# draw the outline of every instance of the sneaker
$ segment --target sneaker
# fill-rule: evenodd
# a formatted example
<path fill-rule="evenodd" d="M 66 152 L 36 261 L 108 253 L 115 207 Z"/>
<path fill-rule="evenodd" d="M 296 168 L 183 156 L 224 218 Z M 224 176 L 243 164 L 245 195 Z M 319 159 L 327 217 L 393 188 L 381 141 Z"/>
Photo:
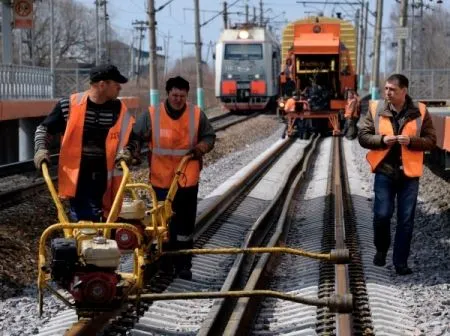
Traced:
<path fill-rule="evenodd" d="M 192 271 L 189 269 L 183 269 L 178 272 L 179 278 L 186 280 L 192 280 Z"/>
<path fill-rule="evenodd" d="M 373 262 L 374 265 L 381 267 L 385 266 L 386 262 L 386 253 L 378 252 L 377 252 L 374 257 Z"/>
<path fill-rule="evenodd" d="M 402 276 L 404 275 L 408 275 L 413 273 L 411 269 L 406 265 L 401 265 L 399 266 L 395 266 L 395 269 L 397 274 Z"/>

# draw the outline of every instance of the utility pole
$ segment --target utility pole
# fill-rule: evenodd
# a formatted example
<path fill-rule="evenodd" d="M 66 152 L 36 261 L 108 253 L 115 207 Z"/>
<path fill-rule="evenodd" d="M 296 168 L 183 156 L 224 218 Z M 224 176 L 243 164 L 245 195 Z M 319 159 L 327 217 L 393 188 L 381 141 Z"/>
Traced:
<path fill-rule="evenodd" d="M 99 7 L 100 5 L 99 0 L 95 0 L 96 12 L 96 57 L 95 64 L 98 65 L 100 64 L 100 41 L 99 22 Z"/>
<path fill-rule="evenodd" d="M 201 108 L 199 109 L 204 109 L 204 91 L 203 86 L 202 69 L 201 52 L 202 48 L 202 44 L 200 34 L 200 29 L 199 6 L 199 0 L 194 0 L 195 18 L 195 34 L 196 56 L 197 78 L 197 105 Z"/>
<path fill-rule="evenodd" d="M 12 29 L 11 25 L 12 19 L 11 6 L 9 1 L 3 1 L 2 4 L 2 60 L 3 64 L 12 64 L 13 57 L 12 52 Z"/>
<path fill-rule="evenodd" d="M 249 22 L 249 6 L 247 2 L 245 5 L 245 23 L 248 24 Z"/>
<path fill-rule="evenodd" d="M 51 98 L 54 98 L 55 94 L 55 75 L 54 54 L 54 0 L 50 0 L 50 13 L 51 17 L 50 20 L 51 20 L 50 25 L 50 34 L 51 38 L 50 45 L 50 61 L 51 83 Z"/>
<path fill-rule="evenodd" d="M 365 3 L 365 10 L 364 21 L 365 19 L 364 26 L 364 35 L 362 52 L 361 65 L 361 71 L 359 83 L 359 89 L 361 92 L 364 88 L 364 81 L 365 77 L 366 63 L 365 64 L 366 58 L 366 49 L 368 33 L 368 21 L 369 7 L 369 3 L 367 0 Z"/>
<path fill-rule="evenodd" d="M 174 36 L 170 35 L 170 31 L 168 31 L 167 40 L 165 48 L 165 55 L 164 72 L 164 78 L 165 80 L 167 76 L 169 53 L 169 49 L 170 39 Z"/>
<path fill-rule="evenodd" d="M 401 73 L 405 68 L 405 43 L 406 41 L 404 37 L 400 36 L 398 37 L 397 54 L 396 72 Z M 401 0 L 401 9 L 399 21 L 399 26 L 403 29 L 407 29 L 407 16 L 408 0 Z"/>
<path fill-rule="evenodd" d="M 105 45 L 105 57 L 107 61 L 107 63 L 110 63 L 110 48 L 108 38 L 108 20 L 109 18 L 107 12 L 107 0 L 102 1 L 104 8 L 104 25 Z"/>
<path fill-rule="evenodd" d="M 130 54 L 130 65 L 129 76 L 128 74 L 129 79 L 133 79 L 135 75 L 135 40 L 136 38 L 134 30 L 132 32 L 132 40 Z"/>
<path fill-rule="evenodd" d="M 377 0 L 376 21 L 375 33 L 374 44 L 374 56 L 372 66 L 371 90 L 371 95 L 373 100 L 378 99 L 380 95 L 379 84 L 379 78 L 380 56 L 381 32 L 382 25 L 383 9 L 383 0 Z"/>
<path fill-rule="evenodd" d="M 410 41 L 410 53 L 409 72 L 409 76 L 412 76 L 413 63 L 413 59 L 414 41 L 414 27 L 415 15 L 414 11 L 415 7 L 414 0 L 412 0 L 412 5 L 411 22 Z"/>
<path fill-rule="evenodd" d="M 359 29 L 360 24 L 360 11 L 358 8 L 355 13 L 355 28 L 356 26 L 355 33 L 355 42 L 357 47 L 356 48 L 356 53 L 355 57 L 357 65 L 356 69 L 355 69 L 357 74 L 358 73 L 360 72 L 360 58 L 359 60 L 360 43 L 361 33 Z"/>
<path fill-rule="evenodd" d="M 138 51 L 138 57 L 136 74 L 137 78 L 136 77 L 136 82 L 138 89 L 140 86 L 140 82 L 141 66 L 142 46 L 142 41 L 145 36 L 143 32 L 147 29 L 148 21 L 142 21 L 136 20 L 132 22 L 133 27 L 134 26 L 138 33 L 139 44 Z"/>
<path fill-rule="evenodd" d="M 263 2 L 264 1 L 260 0 L 260 25 L 262 28 L 263 24 Z"/>
<path fill-rule="evenodd" d="M 178 41 L 181 43 L 181 55 L 180 64 L 180 68 L 179 72 L 180 76 L 182 75 L 183 67 L 183 60 L 184 56 L 183 51 L 184 44 L 185 42 L 183 38 L 183 35 L 181 35 L 181 40 Z"/>
<path fill-rule="evenodd" d="M 159 103 L 159 92 L 157 84 L 157 69 L 156 38 L 156 26 L 155 15 L 154 0 L 148 0 L 148 5 L 149 27 L 149 47 L 150 51 L 149 66 L 149 76 L 150 98 L 150 105 L 155 106 Z"/>
<path fill-rule="evenodd" d="M 227 7 L 227 3 L 228 2 L 224 1 L 223 6 L 223 15 L 224 25 L 224 29 L 227 29 L 228 27 L 228 16 Z"/>
<path fill-rule="evenodd" d="M 257 10 L 255 6 L 253 6 L 253 23 L 255 24 L 257 21 Z"/>

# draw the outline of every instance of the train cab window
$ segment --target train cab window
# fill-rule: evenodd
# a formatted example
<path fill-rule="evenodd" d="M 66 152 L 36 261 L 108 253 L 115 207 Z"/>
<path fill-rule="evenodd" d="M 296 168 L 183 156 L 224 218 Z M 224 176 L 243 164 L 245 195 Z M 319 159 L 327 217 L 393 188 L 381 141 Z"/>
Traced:
<path fill-rule="evenodd" d="M 225 51 L 224 60 L 259 60 L 263 59 L 262 44 L 225 44 Z"/>

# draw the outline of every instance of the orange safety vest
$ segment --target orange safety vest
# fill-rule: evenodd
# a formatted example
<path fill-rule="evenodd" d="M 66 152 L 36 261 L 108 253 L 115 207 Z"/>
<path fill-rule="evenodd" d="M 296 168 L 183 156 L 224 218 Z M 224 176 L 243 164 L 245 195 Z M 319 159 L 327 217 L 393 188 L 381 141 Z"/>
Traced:
<path fill-rule="evenodd" d="M 423 172 L 423 151 L 418 151 L 410 150 L 407 146 L 401 145 L 401 158 L 404 172 L 407 177 L 420 177 Z M 390 118 L 381 115 L 385 104 L 381 101 L 372 102 L 370 106 L 370 112 L 374 121 L 375 130 L 375 134 L 382 135 L 394 135 L 394 132 Z M 419 103 L 420 118 L 409 121 L 405 124 L 400 135 L 407 135 L 411 137 L 415 136 L 420 137 L 422 125 L 426 110 L 425 104 Z M 371 150 L 367 153 L 366 158 L 370 165 L 373 173 L 377 167 L 385 157 L 390 149 L 388 147 L 387 149 Z"/>
<path fill-rule="evenodd" d="M 87 100 L 88 96 L 87 92 L 72 94 L 70 100 L 69 114 L 65 132 L 62 139 L 59 161 L 58 174 L 58 189 L 60 198 L 70 198 L 76 196 L 77 184 L 82 154 L 82 144 L 85 115 L 87 108 Z M 111 208 L 114 198 L 118 190 L 123 174 L 121 170 L 115 168 L 114 162 L 117 153 L 125 146 L 131 132 L 134 121 L 134 116 L 127 109 L 125 104 L 121 101 L 121 109 L 119 117 L 116 123 L 109 131 L 106 140 L 107 182 L 107 187 L 103 197 L 103 209 L 106 216 Z"/>
<path fill-rule="evenodd" d="M 355 97 L 351 99 L 348 99 L 346 104 L 345 107 L 344 116 L 346 119 L 353 118 L 357 118 L 358 116 L 358 110 L 357 112 L 358 105 L 358 101 L 356 97 Z"/>
<path fill-rule="evenodd" d="M 152 138 L 149 144 L 151 155 L 149 158 L 150 170 L 150 182 L 153 186 L 161 188 L 169 188 L 175 175 L 178 166 L 181 160 L 198 142 L 198 129 L 200 118 L 200 110 L 198 107 L 188 103 L 184 111 L 179 119 L 173 120 L 168 114 L 165 108 L 165 104 L 161 103 L 157 108 L 150 106 L 149 109 L 152 131 Z M 191 160 L 188 163 L 184 172 L 179 181 L 181 187 L 189 187 L 197 185 L 199 181 L 200 171 L 200 160 Z"/>
<path fill-rule="evenodd" d="M 295 110 L 295 100 L 292 98 L 290 98 L 286 101 L 285 106 L 285 111 L 288 112 L 294 112 Z"/>

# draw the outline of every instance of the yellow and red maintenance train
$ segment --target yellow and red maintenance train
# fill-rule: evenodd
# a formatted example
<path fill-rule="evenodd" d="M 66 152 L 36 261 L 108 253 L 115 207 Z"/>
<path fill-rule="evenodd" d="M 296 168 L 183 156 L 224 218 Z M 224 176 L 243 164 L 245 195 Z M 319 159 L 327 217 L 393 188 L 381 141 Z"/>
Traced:
<path fill-rule="evenodd" d="M 314 119 L 313 128 L 320 131 L 332 129 L 333 134 L 340 134 L 340 124 L 339 120 L 346 103 L 346 94 L 348 90 L 356 90 L 357 85 L 356 81 L 357 77 L 355 72 L 356 62 L 356 35 L 355 28 L 351 22 L 329 17 L 312 17 L 291 22 L 285 27 L 282 37 L 282 55 L 283 63 L 280 77 L 281 97 L 279 104 L 280 110 L 285 113 L 288 125 L 287 131 L 288 135 L 292 135 L 295 119 Z M 294 93 L 303 100 L 307 101 L 308 105 L 301 103 L 295 104 L 296 108 L 287 112 L 284 107 L 287 97 Z"/>

